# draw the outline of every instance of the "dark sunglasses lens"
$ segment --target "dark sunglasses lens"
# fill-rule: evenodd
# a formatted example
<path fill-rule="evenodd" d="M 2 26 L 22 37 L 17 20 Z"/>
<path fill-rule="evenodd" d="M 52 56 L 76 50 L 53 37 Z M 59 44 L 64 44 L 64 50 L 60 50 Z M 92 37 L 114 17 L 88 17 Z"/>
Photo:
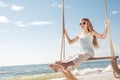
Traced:
<path fill-rule="evenodd" d="M 87 23 L 83 22 L 83 26 L 84 25 Z"/>
<path fill-rule="evenodd" d="M 82 25 L 82 23 L 79 24 Z"/>

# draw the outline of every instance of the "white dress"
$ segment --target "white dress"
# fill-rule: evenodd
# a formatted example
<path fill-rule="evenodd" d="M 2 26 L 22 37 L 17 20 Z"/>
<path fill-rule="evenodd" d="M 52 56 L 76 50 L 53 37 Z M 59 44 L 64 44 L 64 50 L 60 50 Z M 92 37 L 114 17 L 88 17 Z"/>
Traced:
<path fill-rule="evenodd" d="M 89 32 L 86 36 L 83 32 L 79 37 L 80 41 L 80 45 L 81 47 L 80 52 L 73 56 L 72 56 L 68 59 L 62 62 L 66 62 L 73 61 L 73 63 L 76 65 L 72 66 L 72 69 L 74 69 L 80 65 L 81 63 L 94 56 L 94 52 L 93 43 L 93 37 Z"/>

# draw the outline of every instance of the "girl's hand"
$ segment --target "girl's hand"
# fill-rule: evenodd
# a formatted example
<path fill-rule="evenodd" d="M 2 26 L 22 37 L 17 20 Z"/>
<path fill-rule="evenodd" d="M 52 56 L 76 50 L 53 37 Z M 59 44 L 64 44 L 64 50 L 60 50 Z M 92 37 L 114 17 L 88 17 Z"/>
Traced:
<path fill-rule="evenodd" d="M 105 27 L 107 27 L 108 28 L 110 23 L 109 19 L 106 19 L 105 22 Z"/>
<path fill-rule="evenodd" d="M 63 28 L 63 34 L 66 34 L 67 32 L 65 28 Z"/>

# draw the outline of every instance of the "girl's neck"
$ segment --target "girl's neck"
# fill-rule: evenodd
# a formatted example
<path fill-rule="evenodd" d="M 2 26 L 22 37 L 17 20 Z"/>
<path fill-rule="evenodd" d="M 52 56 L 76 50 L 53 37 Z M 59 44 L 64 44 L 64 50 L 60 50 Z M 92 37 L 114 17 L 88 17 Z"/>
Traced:
<path fill-rule="evenodd" d="M 83 30 L 84 35 L 85 34 L 88 34 L 90 32 L 86 30 Z"/>

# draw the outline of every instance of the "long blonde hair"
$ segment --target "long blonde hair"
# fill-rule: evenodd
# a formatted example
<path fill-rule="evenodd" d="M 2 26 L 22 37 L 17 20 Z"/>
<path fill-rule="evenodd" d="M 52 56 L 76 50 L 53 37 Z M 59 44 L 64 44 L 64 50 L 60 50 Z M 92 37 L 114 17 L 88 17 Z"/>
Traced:
<path fill-rule="evenodd" d="M 90 32 L 95 31 L 93 28 L 91 21 L 87 18 L 83 18 L 81 19 L 87 22 L 88 31 Z M 93 44 L 95 48 L 98 48 L 99 46 L 97 41 L 96 36 L 93 36 Z"/>

